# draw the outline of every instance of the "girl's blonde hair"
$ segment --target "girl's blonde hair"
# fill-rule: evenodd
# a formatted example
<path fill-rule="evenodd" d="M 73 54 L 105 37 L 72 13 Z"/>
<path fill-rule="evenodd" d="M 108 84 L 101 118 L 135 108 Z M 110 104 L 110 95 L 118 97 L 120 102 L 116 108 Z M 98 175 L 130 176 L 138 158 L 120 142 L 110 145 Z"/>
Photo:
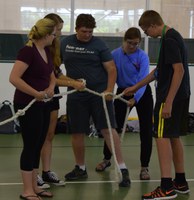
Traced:
<path fill-rule="evenodd" d="M 51 47 L 50 45 L 50 50 L 52 55 L 54 66 L 54 68 L 56 68 L 60 66 L 61 64 L 60 48 L 60 38 L 58 37 L 56 37 L 53 42 L 52 45 Z M 54 13 L 51 13 L 47 14 L 44 18 L 50 19 L 54 21 L 56 26 L 57 26 L 62 23 L 64 23 L 63 19 L 58 15 Z"/>
<path fill-rule="evenodd" d="M 32 46 L 33 40 L 39 40 L 43 38 L 48 35 L 52 34 L 52 33 L 54 30 L 55 26 L 56 26 L 54 21 L 53 20 L 44 18 L 45 19 L 41 19 L 36 22 L 36 23 L 31 29 L 28 35 L 28 42 L 25 44 L 28 46 Z"/>

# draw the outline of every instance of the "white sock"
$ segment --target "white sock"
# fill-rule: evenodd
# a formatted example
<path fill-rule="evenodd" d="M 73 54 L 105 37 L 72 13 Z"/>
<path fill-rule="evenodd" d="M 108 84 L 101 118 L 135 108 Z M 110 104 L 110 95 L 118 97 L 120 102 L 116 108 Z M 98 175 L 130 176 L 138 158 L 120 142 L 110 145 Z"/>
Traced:
<path fill-rule="evenodd" d="M 81 169 L 85 171 L 86 170 L 86 166 L 84 165 L 79 165 L 80 169 Z"/>
<path fill-rule="evenodd" d="M 121 163 L 120 165 L 119 163 L 119 168 L 122 169 L 126 169 L 127 168 L 125 164 L 126 163 Z"/>

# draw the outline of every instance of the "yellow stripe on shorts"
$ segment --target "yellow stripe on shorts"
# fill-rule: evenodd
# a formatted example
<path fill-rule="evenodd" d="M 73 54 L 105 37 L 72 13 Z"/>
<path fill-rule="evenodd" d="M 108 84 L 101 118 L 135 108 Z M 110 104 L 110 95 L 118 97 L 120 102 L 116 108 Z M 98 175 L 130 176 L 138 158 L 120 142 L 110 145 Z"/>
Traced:
<path fill-rule="evenodd" d="M 162 118 L 162 110 L 164 106 L 164 103 L 162 103 L 160 109 L 159 114 L 158 129 L 158 138 L 162 138 L 163 137 L 164 125 L 164 118 Z"/>

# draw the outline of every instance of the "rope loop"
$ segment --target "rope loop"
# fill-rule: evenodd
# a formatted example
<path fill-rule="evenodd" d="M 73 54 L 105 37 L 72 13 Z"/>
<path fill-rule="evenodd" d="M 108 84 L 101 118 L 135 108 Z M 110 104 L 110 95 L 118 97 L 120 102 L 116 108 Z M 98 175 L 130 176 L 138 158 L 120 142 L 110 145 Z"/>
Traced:
<path fill-rule="evenodd" d="M 105 113 L 108 129 L 110 136 L 110 140 L 112 152 L 115 163 L 115 165 L 118 170 L 114 170 L 118 172 L 119 172 L 120 178 L 121 180 L 122 176 L 121 171 L 120 171 L 118 163 L 116 157 L 114 142 L 112 132 L 112 127 L 111 125 L 109 116 L 106 103 L 106 97 L 107 95 L 111 95 L 113 100 L 116 99 L 118 99 L 122 101 L 127 104 L 129 102 L 121 97 L 125 94 L 122 93 L 118 95 L 116 95 L 110 92 L 105 92 L 99 93 L 88 88 L 84 88 L 83 91 L 79 91 L 80 92 L 88 92 L 95 95 L 102 97 L 103 105 Z M 0 122 L 0 126 L 14 120 L 20 116 L 26 115 L 25 114 L 25 113 L 36 101 L 36 99 L 33 99 L 26 107 L 17 111 L 14 116 L 11 117 L 11 118 L 4 121 Z M 42 101 L 47 102 L 56 97 L 62 97 L 62 96 L 71 94 L 79 90 L 74 89 L 72 90 L 58 94 L 56 94 L 51 98 L 48 97 L 48 95 L 45 95 L 45 99 Z M 123 140 L 126 127 L 126 125 L 128 118 L 129 110 L 129 106 L 126 113 L 125 122 L 123 128 L 121 139 L 121 141 Z M 86 83 L 84 79 L 81 79 L 79 80 L 83 81 L 86 86 Z"/>

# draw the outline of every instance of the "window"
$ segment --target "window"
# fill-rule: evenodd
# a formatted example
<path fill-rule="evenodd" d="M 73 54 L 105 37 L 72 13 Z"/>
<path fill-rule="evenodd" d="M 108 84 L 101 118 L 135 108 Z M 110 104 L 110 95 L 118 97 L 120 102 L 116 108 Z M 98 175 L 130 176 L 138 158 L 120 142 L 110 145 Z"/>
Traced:
<path fill-rule="evenodd" d="M 95 34 L 109 36 L 122 36 L 124 31 L 131 26 L 138 26 L 138 20 L 142 13 L 146 8 L 147 2 L 149 2 L 149 9 L 157 10 L 162 16 L 166 24 L 171 26 L 180 31 L 184 38 L 194 38 L 194 0 L 148 0 L 98 0 L 94 1 L 88 0 L 39 0 L 16 0 L 12 2 L 5 0 L 0 0 L 0 32 L 14 32 L 29 31 L 36 21 L 52 11 L 60 15 L 64 21 L 63 33 L 68 34 L 74 32 L 74 23 L 77 15 L 83 12 L 92 14 L 96 19 L 97 23 L 97 27 L 95 30 Z M 176 13 L 173 11 L 176 10 Z"/>

